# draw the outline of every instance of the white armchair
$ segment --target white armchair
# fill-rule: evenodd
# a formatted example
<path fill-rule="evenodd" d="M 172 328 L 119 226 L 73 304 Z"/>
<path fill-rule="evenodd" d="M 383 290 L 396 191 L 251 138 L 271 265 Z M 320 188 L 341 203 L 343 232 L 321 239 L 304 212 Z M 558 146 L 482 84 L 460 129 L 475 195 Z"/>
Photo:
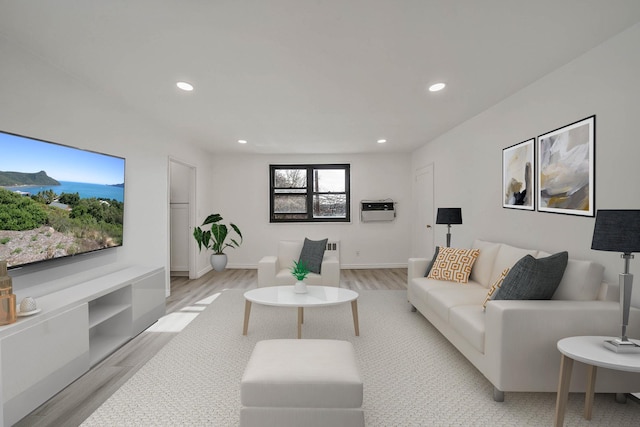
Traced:
<path fill-rule="evenodd" d="M 266 256 L 261 259 L 258 264 L 258 287 L 285 285 L 292 285 L 297 281 L 290 271 L 294 261 L 298 261 L 303 245 L 304 241 L 293 241 L 283 240 L 278 243 L 278 256 Z M 306 285 L 340 286 L 340 266 L 337 251 L 325 251 L 321 267 L 320 274 L 310 273 L 305 280 Z"/>

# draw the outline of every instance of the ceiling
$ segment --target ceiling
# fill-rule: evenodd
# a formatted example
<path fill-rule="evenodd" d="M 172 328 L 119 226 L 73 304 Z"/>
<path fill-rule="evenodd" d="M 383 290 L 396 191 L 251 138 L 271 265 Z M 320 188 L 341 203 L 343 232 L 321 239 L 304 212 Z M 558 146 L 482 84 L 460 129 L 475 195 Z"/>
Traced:
<path fill-rule="evenodd" d="M 28 1 L 0 0 L 0 38 L 62 70 L 101 97 L 106 97 L 144 120 L 166 129 L 178 138 L 217 152 L 278 153 L 377 153 L 410 152 L 528 85 L 618 33 L 640 21 L 640 0 L 311 0 L 40 0 Z M 186 93 L 174 86 L 180 79 L 192 83 L 196 90 Z M 441 81 L 448 84 L 442 92 L 430 93 L 426 86 Z M 238 139 L 248 140 L 246 145 L 237 144 Z M 389 142 L 376 144 L 382 137 Z"/>

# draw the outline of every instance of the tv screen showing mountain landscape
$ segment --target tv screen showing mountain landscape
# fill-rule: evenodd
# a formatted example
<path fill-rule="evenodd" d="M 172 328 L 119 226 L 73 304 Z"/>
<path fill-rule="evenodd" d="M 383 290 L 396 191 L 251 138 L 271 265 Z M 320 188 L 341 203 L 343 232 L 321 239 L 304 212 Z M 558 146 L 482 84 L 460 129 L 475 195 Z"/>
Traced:
<path fill-rule="evenodd" d="M 8 133 L 0 132 L 0 260 L 6 260 L 10 269 L 52 259 L 66 257 L 123 245 L 125 159 L 119 157 L 88 151 Z"/>

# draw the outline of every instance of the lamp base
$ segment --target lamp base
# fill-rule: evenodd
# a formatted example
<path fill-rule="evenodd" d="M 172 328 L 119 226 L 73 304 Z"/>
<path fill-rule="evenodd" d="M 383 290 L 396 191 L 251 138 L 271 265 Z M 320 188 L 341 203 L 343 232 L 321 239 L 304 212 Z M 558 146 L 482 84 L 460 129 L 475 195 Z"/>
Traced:
<path fill-rule="evenodd" d="M 604 346 L 608 349 L 617 353 L 640 353 L 640 345 L 628 340 L 624 340 L 620 338 L 618 338 L 611 340 L 604 340 Z"/>

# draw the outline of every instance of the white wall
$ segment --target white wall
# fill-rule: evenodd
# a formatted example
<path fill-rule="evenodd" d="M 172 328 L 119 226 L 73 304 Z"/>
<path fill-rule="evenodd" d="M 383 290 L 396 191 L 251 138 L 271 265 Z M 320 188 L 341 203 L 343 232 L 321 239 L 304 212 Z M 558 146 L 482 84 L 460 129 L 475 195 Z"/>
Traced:
<path fill-rule="evenodd" d="M 50 280 L 64 277 L 72 281 L 90 277 L 97 271 L 111 271 L 123 265 L 139 264 L 153 266 L 166 266 L 168 262 L 168 155 L 202 167 L 202 178 L 208 182 L 208 155 L 184 142 L 175 139 L 157 123 L 146 122 L 138 115 L 82 82 L 0 38 L 0 55 L 2 62 L 0 69 L 0 130 L 119 156 L 126 158 L 125 219 L 124 246 L 75 259 L 42 264 L 11 273 L 14 278 L 14 288 L 19 299 L 27 293 L 37 296 L 50 290 L 40 285 Z"/>
<path fill-rule="evenodd" d="M 501 187 L 502 149 L 594 114 L 596 119 L 596 209 L 640 209 L 640 134 L 637 127 L 640 114 L 640 54 L 640 24 L 613 38 L 505 100 L 419 149 L 412 156 L 413 170 L 431 162 L 435 163 L 435 206 L 462 206 L 464 224 L 451 227 L 458 246 L 470 246 L 475 238 L 506 242 L 516 246 L 537 248 L 550 252 L 568 250 L 571 258 L 596 260 L 606 266 L 605 279 L 617 284 L 617 275 L 624 266 L 618 254 L 590 250 L 594 218 L 507 209 L 502 208 Z M 446 226 L 436 226 L 436 244 L 444 245 Z M 640 259 L 631 262 L 632 272 L 640 273 Z M 508 72 L 509 58 L 505 58 L 505 72 Z M 452 83 L 449 90 L 456 90 Z"/>
<path fill-rule="evenodd" d="M 410 159 L 408 154 L 351 155 L 213 155 L 212 184 L 209 195 L 213 201 L 213 211 L 220 213 L 224 219 L 223 223 L 233 222 L 241 229 L 245 240 L 240 248 L 226 251 L 230 267 L 255 267 L 262 256 L 276 253 L 277 241 L 281 239 L 320 239 L 325 238 L 341 240 L 341 263 L 344 268 L 398 267 L 406 266 L 409 251 L 410 197 Z M 269 164 L 296 164 L 300 163 L 349 163 L 351 180 L 351 223 L 289 224 L 269 224 Z M 396 200 L 398 213 L 396 220 L 389 222 L 361 223 L 359 216 L 359 200 L 387 198 Z M 201 222 L 211 212 L 199 211 L 198 217 Z M 203 260 L 201 268 L 206 267 Z"/>

